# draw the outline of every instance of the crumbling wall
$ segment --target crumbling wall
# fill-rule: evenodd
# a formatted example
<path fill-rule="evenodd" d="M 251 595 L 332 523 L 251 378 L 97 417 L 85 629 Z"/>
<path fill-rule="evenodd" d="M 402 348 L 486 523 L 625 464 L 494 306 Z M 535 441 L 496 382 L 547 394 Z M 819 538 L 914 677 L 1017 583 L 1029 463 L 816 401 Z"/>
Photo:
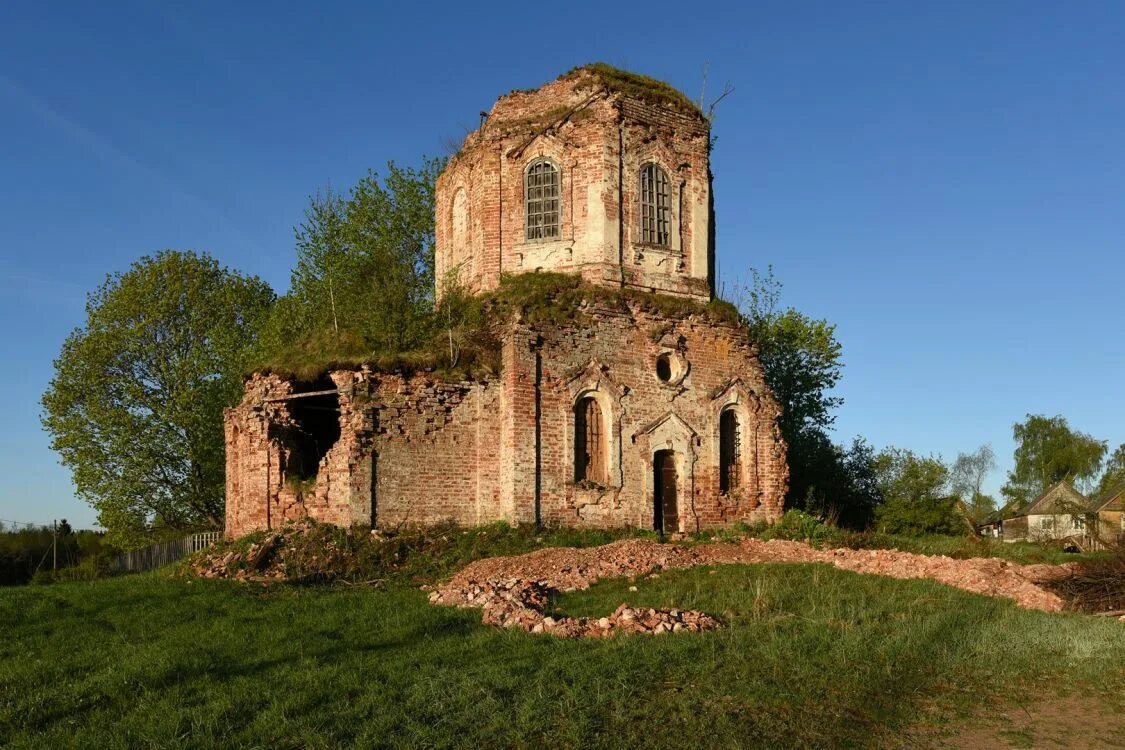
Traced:
<path fill-rule="evenodd" d="M 307 517 L 337 525 L 370 524 L 370 459 L 373 435 L 368 410 L 363 407 L 366 385 L 358 372 L 333 372 L 327 379 L 311 384 L 303 384 L 271 374 L 254 374 L 247 382 L 242 402 L 225 413 L 227 478 L 226 533 L 234 537 L 252 530 L 274 528 L 290 520 Z M 328 396 L 318 407 L 332 412 L 327 416 L 337 422 L 339 435 L 310 456 L 317 441 L 302 418 L 303 400 Z M 318 396 L 304 395 L 308 392 L 336 391 Z"/>
<path fill-rule="evenodd" d="M 471 291 L 496 289 L 503 275 L 549 270 L 576 274 L 593 283 L 617 286 L 626 284 L 643 289 L 710 299 L 710 124 L 697 112 L 641 100 L 608 84 L 594 71 L 579 69 L 535 90 L 513 92 L 500 98 L 439 176 L 436 186 L 435 261 L 440 293 L 442 280 L 453 274 Z M 559 169 L 559 236 L 528 240 L 525 229 L 525 169 L 542 158 Z M 671 235 L 667 246 L 645 245 L 640 235 L 640 185 L 642 165 L 654 161 L 665 171 L 669 184 Z"/>
<path fill-rule="evenodd" d="M 377 526 L 384 528 L 403 523 L 432 523 L 448 519 L 468 526 L 501 518 L 497 466 L 501 456 L 495 438 L 499 425 L 499 390 L 494 383 L 477 381 L 448 383 L 425 377 L 379 376 L 370 394 L 375 424 L 375 507 Z"/>
<path fill-rule="evenodd" d="M 331 372 L 327 388 L 298 384 L 276 375 L 256 374 L 248 380 L 242 404 L 226 411 L 227 485 L 226 532 L 233 537 L 258 529 L 276 528 L 288 521 L 306 517 L 343 526 L 431 523 L 447 519 L 470 525 L 498 517 L 499 493 L 495 467 L 500 455 L 494 436 L 499 424 L 496 406 L 500 390 L 486 382 L 447 383 L 424 374 L 407 376 L 362 369 Z M 301 422 L 302 403 L 329 397 L 337 404 L 338 437 L 309 470 L 309 425 Z M 334 394 L 302 395 L 309 391 L 335 390 Z"/>
<path fill-rule="evenodd" d="M 699 315 L 673 316 L 649 311 L 634 301 L 625 307 L 588 307 L 573 325 L 511 323 L 502 334 L 502 373 L 489 381 L 446 382 L 429 375 L 385 374 L 366 369 L 331 372 L 332 397 L 301 395 L 317 384 L 296 384 L 274 375 L 256 375 L 248 381 L 243 403 L 227 412 L 227 532 L 236 535 L 307 516 L 334 524 L 387 526 L 452 520 L 468 526 L 497 520 L 558 525 L 654 527 L 654 457 L 658 451 L 673 450 L 676 461 L 678 522 L 674 530 L 689 532 L 744 521 L 771 521 L 780 516 L 788 479 L 785 448 L 777 427 L 779 408 L 765 384 L 755 350 L 743 331 Z M 604 422 L 604 482 L 577 482 L 575 475 L 575 404 L 586 395 L 597 400 Z M 339 436 L 310 472 L 301 431 L 314 428 L 301 414 L 302 399 L 309 404 L 338 403 Z M 720 421 L 724 410 L 735 412 L 740 432 L 739 483 L 726 492 L 720 486 Z"/>

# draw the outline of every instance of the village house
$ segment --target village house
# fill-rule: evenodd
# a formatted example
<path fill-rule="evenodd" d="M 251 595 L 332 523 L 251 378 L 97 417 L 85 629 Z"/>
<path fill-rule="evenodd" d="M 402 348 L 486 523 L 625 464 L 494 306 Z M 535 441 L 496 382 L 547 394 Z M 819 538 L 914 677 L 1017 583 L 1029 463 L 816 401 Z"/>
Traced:
<path fill-rule="evenodd" d="M 497 365 L 492 375 L 452 378 L 433 371 L 380 370 L 370 365 L 332 370 L 311 383 L 262 372 L 247 380 L 243 402 L 226 412 L 226 533 L 233 536 L 306 517 L 341 525 L 387 526 L 448 520 L 467 525 L 496 521 L 606 527 L 634 526 L 673 533 L 779 518 L 787 485 L 786 447 L 778 429 L 779 406 L 767 386 L 754 345 L 738 322 L 714 313 L 714 238 L 710 123 L 694 103 L 667 85 L 597 64 L 577 69 L 538 89 L 502 96 L 444 169 L 436 184 L 436 266 L 439 296 L 451 279 L 477 296 L 495 292 L 513 275 L 553 272 L 582 278 L 586 292 L 570 315 L 537 320 L 514 308 L 493 323 Z"/>
<path fill-rule="evenodd" d="M 1006 541 L 1052 541 L 1083 550 L 1100 549 L 1114 542 L 1121 532 L 1123 498 L 1125 494 L 1125 483 L 1092 502 L 1065 479 L 1048 488 L 1023 508 L 1007 508 L 1000 511 L 999 520 L 985 527 L 984 534 L 995 527 L 995 533 Z"/>
<path fill-rule="evenodd" d="M 1125 541 L 1125 480 L 1111 487 L 1094 501 L 1091 507 L 1093 516 L 1093 520 L 1096 525 L 1094 532 L 1099 540 L 1105 545 Z"/>

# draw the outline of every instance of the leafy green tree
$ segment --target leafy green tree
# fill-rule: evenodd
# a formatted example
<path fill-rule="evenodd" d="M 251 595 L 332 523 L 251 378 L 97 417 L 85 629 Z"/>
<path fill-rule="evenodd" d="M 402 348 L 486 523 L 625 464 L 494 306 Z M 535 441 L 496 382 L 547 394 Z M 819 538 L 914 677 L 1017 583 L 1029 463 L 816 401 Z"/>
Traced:
<path fill-rule="evenodd" d="M 804 489 L 799 501 L 787 500 L 787 508 L 802 508 L 824 520 L 846 527 L 859 529 L 866 528 L 872 521 L 876 509 L 883 499 L 876 479 L 873 448 L 862 438 L 856 437 L 850 446 L 833 444 L 824 431 L 810 428 L 798 443 L 790 446 L 789 459 L 794 478 L 790 485 L 796 484 Z"/>
<path fill-rule="evenodd" d="M 1049 417 L 1029 414 L 1024 422 L 1015 424 L 1012 432 L 1017 446 L 1014 452 L 1015 467 L 1009 472 L 1007 482 L 1000 491 L 1011 504 L 1021 505 L 1030 501 L 1050 486 L 1062 480 L 1068 480 L 1081 490 L 1087 490 L 1098 475 L 1108 445 L 1087 434 L 1071 429 L 1063 416 Z"/>
<path fill-rule="evenodd" d="M 1121 444 L 1106 461 L 1105 467 L 1097 488 L 1097 493 L 1099 497 L 1125 481 L 1125 444 Z"/>
<path fill-rule="evenodd" d="M 401 168 L 390 162 L 383 178 L 373 171 L 357 183 L 346 197 L 330 192 L 312 197 L 303 222 L 295 229 L 297 258 L 289 292 L 276 306 L 262 334 L 262 358 L 265 362 L 291 360 L 294 353 L 306 352 L 310 360 L 331 361 L 334 357 L 364 357 L 408 351 L 424 340 L 433 323 L 434 261 L 434 184 L 444 162 L 425 159 L 419 168 Z"/>
<path fill-rule="evenodd" d="M 782 287 L 769 268 L 765 274 L 752 269 L 752 285 L 740 289 L 736 303 L 746 320 L 751 338 L 757 346 L 767 381 L 783 408 L 781 424 L 783 434 L 789 439 L 809 429 L 822 429 L 830 427 L 836 418 L 832 411 L 842 403 L 842 398 L 829 394 L 840 379 L 842 347 L 835 337 L 835 326 L 824 320 L 813 319 L 791 307 L 782 309 L 780 303 Z"/>
<path fill-rule="evenodd" d="M 947 534 L 959 534 L 966 530 L 964 521 L 957 510 L 957 498 L 949 494 L 950 470 L 940 458 L 919 456 L 906 449 L 886 448 L 874 458 L 876 478 L 884 500 L 875 513 L 878 529 L 890 533 L 917 535 L 930 533 Z"/>
<path fill-rule="evenodd" d="M 264 282 L 223 268 L 210 256 L 190 252 L 166 251 L 136 261 L 125 274 L 113 274 L 87 299 L 86 324 L 70 333 L 55 364 L 55 374 L 42 400 L 44 425 L 65 466 L 70 469 L 78 493 L 97 510 L 99 523 L 108 530 L 108 541 L 124 548 L 142 546 L 155 529 L 180 530 L 220 527 L 224 511 L 224 446 L 222 409 L 239 401 L 250 345 L 275 295 Z"/>
<path fill-rule="evenodd" d="M 871 451 L 862 440 L 857 440 L 850 448 L 834 445 L 826 432 L 835 419 L 833 411 L 843 400 L 830 394 L 840 377 L 842 348 L 835 336 L 835 327 L 827 321 L 812 318 L 792 308 L 783 308 L 781 304 L 781 286 L 769 268 L 765 274 L 753 269 L 751 283 L 734 289 L 734 301 L 746 322 L 750 336 L 758 348 L 766 380 L 783 409 L 779 427 L 789 447 L 790 484 L 786 507 L 808 510 L 850 526 L 866 526 L 879 499 L 867 467 Z"/>
<path fill-rule="evenodd" d="M 960 453 L 950 469 L 950 490 L 963 501 L 968 509 L 974 523 L 979 524 L 984 523 L 995 510 L 993 497 L 983 494 L 982 488 L 987 476 L 996 466 L 994 451 L 989 445 L 982 445 L 975 451 L 968 453 Z"/>

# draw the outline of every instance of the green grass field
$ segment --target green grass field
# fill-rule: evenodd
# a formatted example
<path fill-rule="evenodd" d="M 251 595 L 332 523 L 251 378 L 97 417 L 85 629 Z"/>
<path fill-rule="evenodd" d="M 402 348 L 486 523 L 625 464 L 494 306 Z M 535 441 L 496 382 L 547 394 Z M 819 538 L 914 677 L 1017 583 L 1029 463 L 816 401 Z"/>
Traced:
<path fill-rule="evenodd" d="M 1069 693 L 1120 711 L 1125 693 L 1125 626 L 1116 621 L 1074 614 L 1043 614 L 925 581 L 901 581 L 853 574 L 818 565 L 702 567 L 635 581 L 607 581 L 556 600 L 558 610 L 581 615 L 606 614 L 620 603 L 702 609 L 721 617 L 730 628 L 710 634 L 566 641 L 481 626 L 478 611 L 430 607 L 423 592 L 397 585 L 386 590 L 344 586 L 253 586 L 150 575 L 0 591 L 0 747 L 333 747 L 341 745 L 425 747 L 794 747 L 901 746 L 904 731 L 962 721 L 996 701 Z"/>

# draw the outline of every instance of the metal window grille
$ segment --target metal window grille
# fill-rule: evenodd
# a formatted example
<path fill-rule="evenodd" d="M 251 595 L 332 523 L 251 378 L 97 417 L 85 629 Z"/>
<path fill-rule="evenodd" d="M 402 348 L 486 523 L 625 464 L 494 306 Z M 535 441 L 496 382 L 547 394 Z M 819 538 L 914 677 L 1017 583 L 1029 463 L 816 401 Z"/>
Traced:
<path fill-rule="evenodd" d="M 601 410 L 596 400 L 592 397 L 586 397 L 577 404 L 575 411 L 575 482 L 587 481 L 603 483 L 605 479 L 604 472 L 605 452 Z"/>
<path fill-rule="evenodd" d="M 525 182 L 526 214 L 526 236 L 527 240 L 559 238 L 560 181 L 558 169 L 548 161 L 542 160 L 534 163 L 527 170 Z"/>
<path fill-rule="evenodd" d="M 741 457 L 740 432 L 737 417 L 733 410 L 727 410 L 722 413 L 720 420 L 720 492 L 728 492 L 740 486 L 741 470 Z"/>
<path fill-rule="evenodd" d="M 641 175 L 641 217 L 642 243 L 663 246 L 670 246 L 670 234 L 671 214 L 669 185 L 667 175 L 663 169 L 656 164 L 650 163 L 643 167 Z"/>

